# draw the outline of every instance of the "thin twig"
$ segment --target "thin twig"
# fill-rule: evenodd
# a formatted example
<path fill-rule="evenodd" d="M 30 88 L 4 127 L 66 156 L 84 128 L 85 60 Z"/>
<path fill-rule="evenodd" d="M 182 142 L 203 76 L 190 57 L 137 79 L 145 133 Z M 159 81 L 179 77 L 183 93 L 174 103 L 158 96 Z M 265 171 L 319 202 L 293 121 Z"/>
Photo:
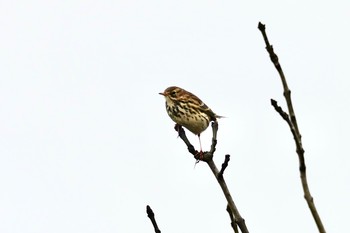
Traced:
<path fill-rule="evenodd" d="M 295 142 L 296 143 L 296 147 L 298 147 L 297 141 L 298 142 L 297 138 L 298 138 L 297 134 L 290 119 L 288 114 L 284 111 L 283 110 L 278 104 L 276 100 L 271 99 L 271 104 L 274 108 L 286 122 L 289 126 Z"/>
<path fill-rule="evenodd" d="M 210 151 L 211 154 L 215 154 L 214 153 L 216 149 L 217 139 L 218 123 L 219 122 L 216 121 L 212 122 L 212 132 L 213 134 L 212 139 L 212 143 Z"/>
<path fill-rule="evenodd" d="M 220 173 L 215 164 L 212 158 L 213 158 L 214 153 L 217 142 L 217 138 L 218 124 L 216 121 L 212 123 L 213 134 L 212 141 L 211 150 L 206 152 L 203 152 L 203 157 L 201 160 L 206 162 L 210 168 L 218 182 L 223 192 L 228 203 L 228 205 L 232 213 L 233 219 L 240 229 L 242 233 L 249 233 L 249 232 L 245 223 L 245 221 L 241 216 L 235 204 L 231 195 L 224 179 L 222 175 L 220 177 L 219 173 Z M 189 150 L 193 147 L 187 138 L 185 133 L 183 129 L 181 130 L 182 129 L 178 130 L 180 138 L 184 141 L 187 146 L 190 153 L 194 155 L 197 160 L 196 154 L 195 154 L 197 151 L 193 149 Z"/>
<path fill-rule="evenodd" d="M 161 233 L 160 229 L 159 229 L 155 219 L 154 213 L 149 205 L 147 205 L 146 210 L 147 214 L 151 221 L 155 231 L 155 233 Z"/>
<path fill-rule="evenodd" d="M 315 205 L 309 189 L 306 174 L 306 168 L 304 156 L 304 148 L 303 150 L 301 135 L 298 126 L 292 103 L 291 92 L 289 88 L 281 66 L 279 62 L 278 57 L 275 53 L 272 46 L 269 42 L 267 37 L 265 25 L 259 22 L 258 28 L 261 32 L 263 36 L 266 45 L 266 49 L 268 52 L 271 60 L 275 67 L 278 72 L 281 79 L 284 91 L 284 95 L 288 108 L 289 116 L 278 106 L 276 101 L 271 100 L 271 104 L 273 105 L 275 109 L 282 117 L 288 124 L 293 135 L 296 146 L 296 151 L 298 155 L 299 161 L 299 166 L 300 176 L 305 198 L 312 215 L 320 233 L 324 233 L 326 232 L 322 222 Z"/>
<path fill-rule="evenodd" d="M 218 175 L 218 176 L 220 180 L 223 176 L 223 174 L 228 165 L 228 163 L 230 160 L 230 156 L 231 155 L 227 154 L 226 153 L 224 163 L 222 164 L 221 169 Z"/>
<path fill-rule="evenodd" d="M 217 180 L 224 194 L 230 208 L 233 214 L 235 222 L 239 227 L 242 233 L 247 233 L 249 232 L 245 223 L 245 221 L 241 216 L 234 202 L 226 183 L 224 178 L 219 178 L 219 171 L 216 166 L 213 160 L 212 159 L 208 161 L 206 161 Z"/>
<path fill-rule="evenodd" d="M 189 141 L 182 126 L 181 126 L 177 124 L 176 124 L 174 128 L 175 128 L 175 129 L 178 133 L 179 137 L 184 141 L 187 147 L 189 152 L 193 155 L 195 156 L 199 153 Z"/>

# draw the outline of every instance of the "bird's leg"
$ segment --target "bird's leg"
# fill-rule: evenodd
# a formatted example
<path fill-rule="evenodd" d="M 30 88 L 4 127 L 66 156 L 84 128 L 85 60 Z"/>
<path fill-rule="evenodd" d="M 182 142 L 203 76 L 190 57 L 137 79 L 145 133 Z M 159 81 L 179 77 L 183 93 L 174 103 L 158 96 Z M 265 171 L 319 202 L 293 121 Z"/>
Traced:
<path fill-rule="evenodd" d="M 199 143 L 200 147 L 200 153 L 204 152 L 202 151 L 202 147 L 200 138 L 200 134 L 198 134 Z"/>
<path fill-rule="evenodd" d="M 199 143 L 200 147 L 200 151 L 197 156 L 198 156 L 199 159 L 198 158 L 198 162 L 200 160 L 203 160 L 204 154 L 202 150 L 202 147 L 200 138 L 200 134 L 198 134 Z"/>

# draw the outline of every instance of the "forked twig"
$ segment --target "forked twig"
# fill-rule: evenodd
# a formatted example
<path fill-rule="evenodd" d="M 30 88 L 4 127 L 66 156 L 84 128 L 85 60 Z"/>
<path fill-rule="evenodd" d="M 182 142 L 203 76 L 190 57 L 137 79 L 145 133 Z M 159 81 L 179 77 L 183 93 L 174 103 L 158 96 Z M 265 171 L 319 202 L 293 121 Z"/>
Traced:
<path fill-rule="evenodd" d="M 159 229 L 155 219 L 154 213 L 149 205 L 147 205 L 146 210 L 147 214 L 151 221 L 155 231 L 155 233 L 161 233 L 160 229 Z"/>
<path fill-rule="evenodd" d="M 231 212 L 230 217 L 232 216 L 231 221 L 238 225 L 242 233 L 249 233 L 245 221 L 241 216 L 235 204 L 224 179 L 222 173 L 221 175 L 215 164 L 213 160 L 213 156 L 216 149 L 218 124 L 216 120 L 212 125 L 213 132 L 212 143 L 210 151 L 204 152 L 200 159 L 201 160 L 207 163 L 213 173 L 219 184 L 223 192 L 228 203 L 228 206 Z M 185 143 L 190 153 L 198 160 L 198 152 L 194 148 L 187 138 L 184 130 L 180 126 L 180 129 L 174 128 L 179 132 L 179 136 Z M 237 231 L 231 223 L 235 232 Z M 221 174 L 224 170 L 223 168 Z"/>
<path fill-rule="evenodd" d="M 306 174 L 306 168 L 304 156 L 304 150 L 302 145 L 302 141 L 297 122 L 292 103 L 291 92 L 289 88 L 281 66 L 279 62 L 278 57 L 274 52 L 273 48 L 270 44 L 268 40 L 265 28 L 265 25 L 259 22 L 258 28 L 261 32 L 263 36 L 266 45 L 266 49 L 269 54 L 271 60 L 275 67 L 278 72 L 281 79 L 284 91 L 284 95 L 288 108 L 289 115 L 285 112 L 284 112 L 280 106 L 278 106 L 276 100 L 271 100 L 271 104 L 273 105 L 275 109 L 288 124 L 293 135 L 296 146 L 296 150 L 299 160 L 299 168 L 301 181 L 304 193 L 304 196 L 320 233 L 326 233 L 322 222 L 315 205 L 309 189 Z"/>

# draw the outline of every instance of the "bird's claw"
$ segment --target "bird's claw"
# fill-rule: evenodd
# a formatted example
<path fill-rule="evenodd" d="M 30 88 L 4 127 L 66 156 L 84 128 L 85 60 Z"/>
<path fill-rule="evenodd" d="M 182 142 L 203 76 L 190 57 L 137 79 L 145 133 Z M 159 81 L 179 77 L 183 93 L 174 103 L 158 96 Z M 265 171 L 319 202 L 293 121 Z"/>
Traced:
<path fill-rule="evenodd" d="M 196 163 L 197 163 L 202 160 L 204 159 L 204 152 L 201 150 L 200 152 L 196 151 L 196 155 L 194 156 L 197 161 Z"/>

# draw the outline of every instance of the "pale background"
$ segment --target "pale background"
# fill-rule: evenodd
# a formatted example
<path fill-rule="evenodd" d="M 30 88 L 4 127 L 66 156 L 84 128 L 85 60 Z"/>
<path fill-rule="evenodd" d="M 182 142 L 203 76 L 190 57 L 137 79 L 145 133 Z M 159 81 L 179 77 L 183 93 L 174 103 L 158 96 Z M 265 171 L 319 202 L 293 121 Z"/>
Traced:
<path fill-rule="evenodd" d="M 194 168 L 194 160 L 173 129 L 173 123 L 166 114 L 164 100 L 158 93 L 171 85 L 178 85 L 196 94 L 218 114 L 226 116 L 220 123 L 215 160 L 220 167 L 226 153 L 231 154 L 231 161 L 225 176 L 234 199 L 251 232 L 270 233 L 318 232 L 303 198 L 298 169 L 298 162 L 292 137 L 287 125 L 270 105 L 270 98 L 274 98 L 286 109 L 279 78 L 266 52 L 262 37 L 257 27 L 259 21 L 265 22 L 270 40 L 279 56 L 290 86 L 304 145 L 310 187 L 327 232 L 347 232 L 350 204 L 350 158 L 349 154 L 350 84 L 350 4 L 349 0 L 321 1 L 226 1 L 202 0 L 150 1 L 0 1 L 0 232 L 9 233 L 154 232 L 145 211 L 147 203 L 154 209 L 162 233 L 231 232 L 224 196 L 206 164 L 201 162 Z M 211 129 L 202 134 L 203 148 L 209 150 Z M 197 137 L 187 134 L 197 148 Z"/>

